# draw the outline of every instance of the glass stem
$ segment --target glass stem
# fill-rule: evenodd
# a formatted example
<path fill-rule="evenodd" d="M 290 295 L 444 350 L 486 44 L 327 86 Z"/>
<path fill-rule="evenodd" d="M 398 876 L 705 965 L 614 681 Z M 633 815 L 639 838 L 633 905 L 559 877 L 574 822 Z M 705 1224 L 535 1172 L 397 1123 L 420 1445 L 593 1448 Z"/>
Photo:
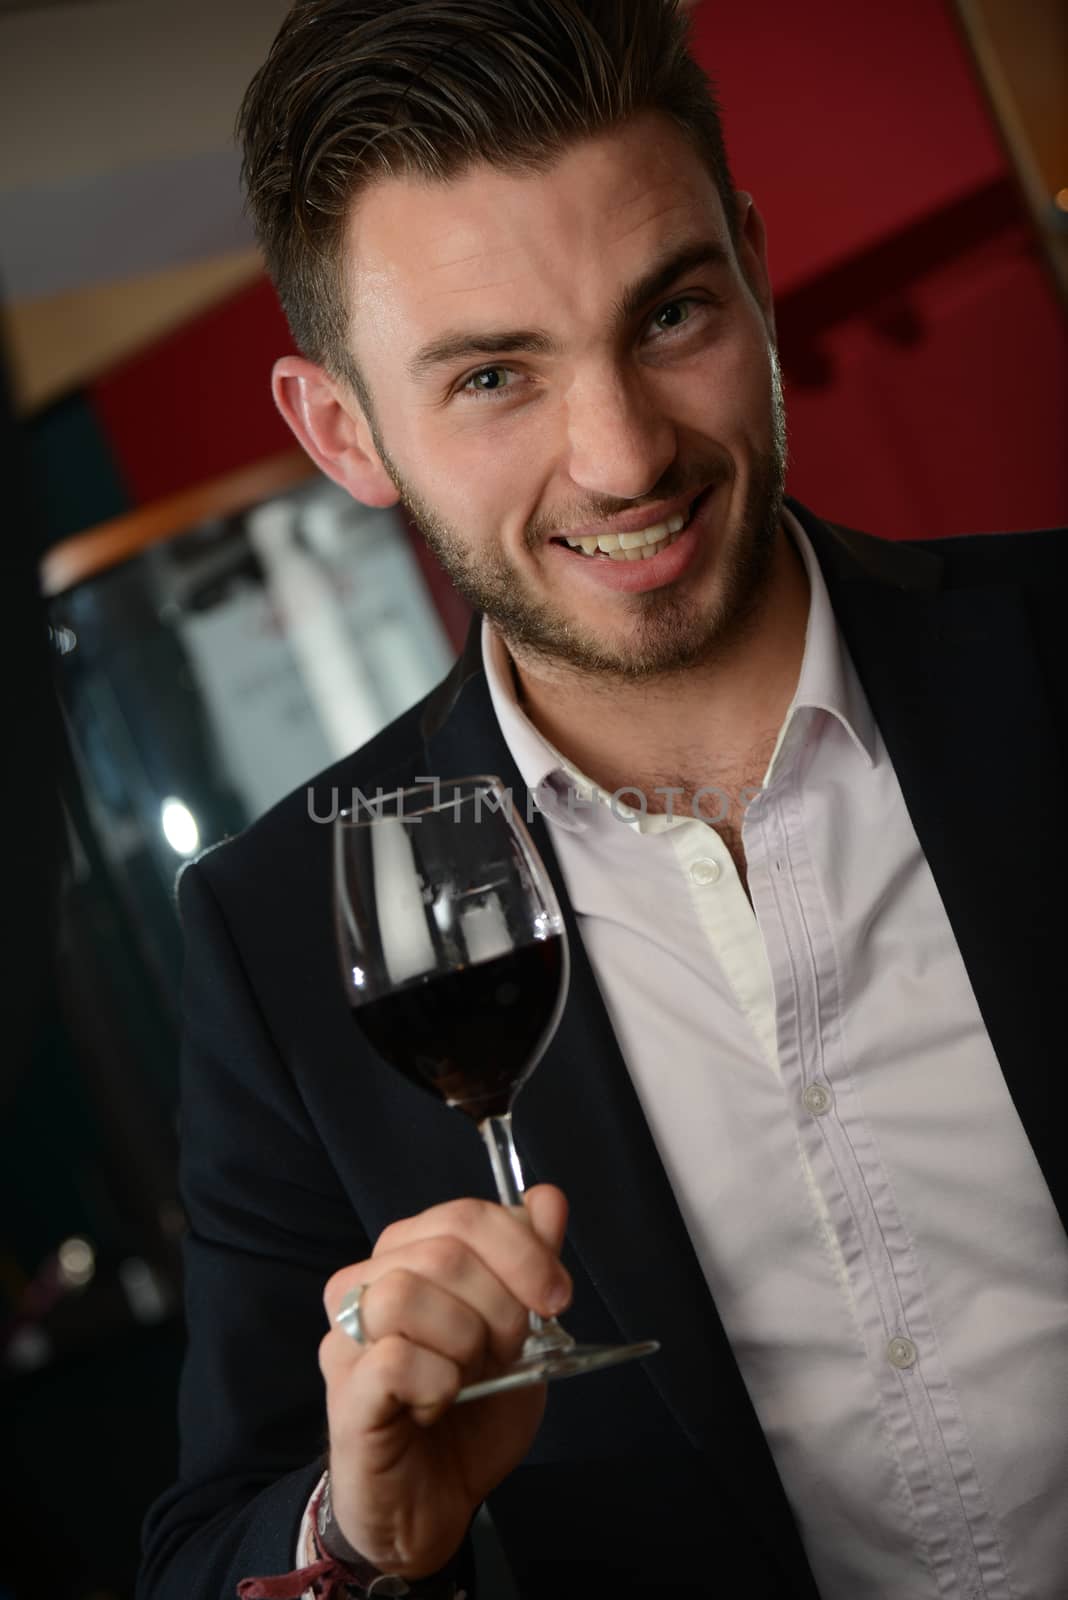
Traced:
<path fill-rule="evenodd" d="M 513 1138 L 511 1112 L 502 1116 L 486 1118 L 479 1126 L 488 1151 L 500 1202 L 507 1207 L 522 1209 L 525 1186 L 520 1162 Z"/>
<path fill-rule="evenodd" d="M 525 1185 L 520 1162 L 513 1138 L 511 1112 L 502 1116 L 488 1117 L 478 1126 L 488 1151 L 500 1202 L 504 1206 L 521 1211 L 526 1216 L 523 1200 Z M 574 1348 L 574 1341 L 554 1318 L 543 1319 L 531 1310 L 529 1314 L 530 1332 L 524 1346 L 523 1360 L 534 1360 L 548 1352 Z"/>

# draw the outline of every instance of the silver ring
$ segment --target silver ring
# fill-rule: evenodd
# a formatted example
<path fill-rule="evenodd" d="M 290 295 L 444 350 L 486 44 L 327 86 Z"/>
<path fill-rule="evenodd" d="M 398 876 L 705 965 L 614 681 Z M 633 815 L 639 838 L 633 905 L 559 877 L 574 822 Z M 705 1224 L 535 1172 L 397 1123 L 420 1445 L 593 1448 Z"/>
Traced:
<path fill-rule="evenodd" d="M 351 1338 L 358 1344 L 363 1345 L 370 1343 L 363 1328 L 359 1309 L 360 1301 L 368 1286 L 362 1283 L 346 1293 L 341 1302 L 339 1310 L 335 1318 L 336 1324 Z"/>

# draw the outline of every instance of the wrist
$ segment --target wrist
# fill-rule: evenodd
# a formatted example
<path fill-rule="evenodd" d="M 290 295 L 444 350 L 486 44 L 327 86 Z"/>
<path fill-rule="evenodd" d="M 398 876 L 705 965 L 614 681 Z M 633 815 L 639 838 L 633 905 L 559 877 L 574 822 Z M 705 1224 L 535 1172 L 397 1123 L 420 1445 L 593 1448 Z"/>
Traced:
<path fill-rule="evenodd" d="M 331 1476 L 328 1469 L 324 1474 L 312 1508 L 311 1532 L 317 1553 L 321 1556 L 325 1555 L 355 1568 L 366 1567 L 372 1576 L 381 1576 L 381 1570 L 362 1556 L 349 1541 L 337 1521 L 334 1513 Z"/>
<path fill-rule="evenodd" d="M 312 1506 L 310 1533 L 317 1557 L 335 1562 L 345 1569 L 345 1581 L 353 1600 L 366 1596 L 371 1600 L 408 1596 L 413 1600 L 462 1600 L 455 1586 L 452 1561 L 438 1572 L 426 1577 L 407 1579 L 397 1574 L 384 1571 L 365 1558 L 351 1543 L 334 1516 L 330 1474 L 327 1470 Z"/>

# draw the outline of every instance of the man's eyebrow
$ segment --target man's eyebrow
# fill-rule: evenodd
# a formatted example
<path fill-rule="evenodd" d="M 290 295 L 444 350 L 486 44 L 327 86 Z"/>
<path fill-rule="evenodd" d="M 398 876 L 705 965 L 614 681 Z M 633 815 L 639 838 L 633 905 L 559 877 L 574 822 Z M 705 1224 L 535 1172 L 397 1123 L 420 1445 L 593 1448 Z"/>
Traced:
<path fill-rule="evenodd" d="M 480 355 L 524 353 L 550 355 L 556 352 L 556 342 L 545 330 L 501 330 L 488 329 L 479 331 L 456 331 L 448 332 L 421 347 L 406 365 L 409 375 L 417 380 L 427 375 L 434 368 Z"/>
<path fill-rule="evenodd" d="M 557 353 L 557 341 L 544 329 L 494 329 L 480 330 L 451 330 L 422 346 L 407 363 L 407 374 L 418 382 L 436 368 L 481 355 L 505 355 L 519 353 L 550 355 Z M 681 276 L 706 267 L 729 268 L 731 257 L 722 244 L 711 240 L 700 240 L 677 247 L 635 282 L 626 288 L 614 307 L 615 318 L 620 325 L 629 321 L 649 303 L 669 291 Z"/>
<path fill-rule="evenodd" d="M 620 324 L 629 321 L 650 302 L 660 298 L 673 288 L 678 279 L 692 272 L 711 267 L 722 269 L 731 266 L 731 255 L 722 244 L 713 240 L 696 240 L 677 247 L 633 284 L 626 288 L 615 307 L 615 314 Z"/>

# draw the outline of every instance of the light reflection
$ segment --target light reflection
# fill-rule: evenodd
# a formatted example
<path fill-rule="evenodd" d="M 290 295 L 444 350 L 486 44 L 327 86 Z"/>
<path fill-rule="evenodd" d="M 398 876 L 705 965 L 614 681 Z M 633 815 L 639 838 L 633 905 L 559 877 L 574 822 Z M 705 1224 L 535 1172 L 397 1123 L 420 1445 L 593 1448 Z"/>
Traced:
<path fill-rule="evenodd" d="M 161 824 L 164 835 L 173 850 L 181 856 L 191 856 L 197 851 L 200 841 L 199 829 L 195 818 L 187 806 L 178 798 L 168 797 L 161 805 Z"/>
<path fill-rule="evenodd" d="M 89 1241 L 81 1237 L 75 1236 L 64 1241 L 60 1246 L 57 1253 L 60 1273 L 65 1283 L 73 1289 L 83 1287 L 91 1281 L 95 1270 L 95 1253 Z"/>

